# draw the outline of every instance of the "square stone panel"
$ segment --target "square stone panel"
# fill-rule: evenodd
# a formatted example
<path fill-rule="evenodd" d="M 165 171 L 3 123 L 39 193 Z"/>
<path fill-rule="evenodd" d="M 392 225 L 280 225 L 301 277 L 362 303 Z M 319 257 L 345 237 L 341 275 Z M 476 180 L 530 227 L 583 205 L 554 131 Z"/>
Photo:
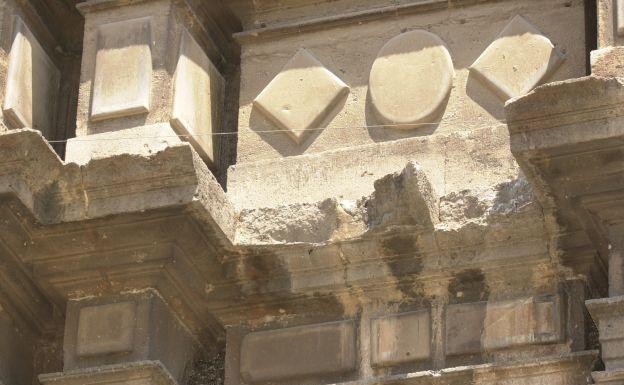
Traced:
<path fill-rule="evenodd" d="M 129 301 L 127 302 L 116 303 L 97 306 L 90 306 L 80 309 L 78 325 L 76 351 L 78 356 L 82 357 L 87 356 L 129 352 L 134 349 L 134 338 L 136 322 L 136 303 Z"/>
<path fill-rule="evenodd" d="M 9 55 L 8 71 L 5 97 L 3 105 L 4 117 L 13 128 L 23 128 L 27 127 L 41 131 L 45 137 L 51 133 L 55 123 L 56 105 L 60 83 L 60 72 L 29 29 L 20 18 L 16 16 L 15 21 L 13 41 Z"/>
<path fill-rule="evenodd" d="M 409 362 L 424 360 L 430 358 L 431 331 L 429 311 L 418 311 L 392 316 L 373 319 L 371 325 L 372 366 L 387 366 Z"/>
<path fill-rule="evenodd" d="M 487 302 L 477 302 L 479 303 L 460 304 L 448 306 L 446 313 L 446 333 L 445 337 L 446 343 L 446 355 L 452 356 L 453 355 L 473 354 L 481 352 L 481 337 L 484 330 Z"/>
<path fill-rule="evenodd" d="M 105 24 L 99 27 L 95 72 L 93 84 L 93 92 L 91 120 L 100 120 L 144 113 L 149 112 L 149 104 L 152 74 L 151 38 L 150 18 L 140 18 Z"/>
<path fill-rule="evenodd" d="M 265 88 L 254 101 L 254 105 L 270 120 L 280 129 L 284 130 L 292 139 L 298 143 L 302 141 L 308 130 L 318 128 L 334 109 L 337 105 L 349 93 L 349 87 L 325 67 L 305 49 L 300 49 L 292 59 L 285 65 L 281 71 Z"/>
<path fill-rule="evenodd" d="M 188 32 L 184 31 L 182 36 L 178 61 L 174 77 L 174 94 L 172 120 L 172 125 L 176 131 L 192 144 L 198 153 L 209 163 L 214 163 L 214 138 L 213 133 L 219 132 L 224 99 L 225 82 L 223 77 L 198 44 Z"/>
<path fill-rule="evenodd" d="M 470 71 L 484 82 L 504 101 L 527 93 L 540 84 L 558 68 L 564 60 L 564 56 L 554 46 L 551 41 L 534 26 L 521 16 L 517 15 L 512 20 L 505 28 L 496 39 L 480 56 L 470 67 Z"/>

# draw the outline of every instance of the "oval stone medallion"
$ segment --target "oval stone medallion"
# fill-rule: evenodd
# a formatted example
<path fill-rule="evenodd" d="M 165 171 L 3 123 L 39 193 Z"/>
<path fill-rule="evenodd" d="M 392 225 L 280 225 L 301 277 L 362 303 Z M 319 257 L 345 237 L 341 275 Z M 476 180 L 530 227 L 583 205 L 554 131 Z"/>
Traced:
<path fill-rule="evenodd" d="M 404 33 L 393 38 L 383 46 L 373 64 L 370 75 L 369 88 L 373 109 L 384 124 L 398 124 L 397 128 L 413 128 L 423 123 L 429 123 L 437 117 L 451 89 L 454 73 L 452 59 L 442 40 L 436 35 L 424 30 L 417 30 Z"/>

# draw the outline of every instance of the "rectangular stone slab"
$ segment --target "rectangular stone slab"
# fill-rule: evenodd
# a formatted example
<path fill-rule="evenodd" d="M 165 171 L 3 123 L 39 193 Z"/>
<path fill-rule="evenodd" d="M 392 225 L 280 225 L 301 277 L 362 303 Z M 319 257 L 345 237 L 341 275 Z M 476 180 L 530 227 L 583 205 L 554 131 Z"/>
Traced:
<path fill-rule="evenodd" d="M 223 77 L 198 44 L 188 32 L 184 31 L 181 40 L 179 56 L 174 77 L 174 91 L 173 108 L 171 124 L 177 132 L 193 145 L 195 149 L 205 160 L 211 164 L 215 162 L 214 133 L 219 131 L 224 96 L 225 82 Z"/>
<path fill-rule="evenodd" d="M 530 297 L 516 300 L 472 303 L 452 305 L 447 308 L 446 321 L 446 355 L 454 355 L 473 354 L 481 352 L 514 347 L 522 345 L 555 342 L 559 340 L 562 332 L 559 299 L 555 297 L 540 298 Z"/>
<path fill-rule="evenodd" d="M 371 321 L 371 349 L 372 355 L 371 360 L 373 366 L 387 366 L 409 362 L 425 360 L 430 357 L 431 334 L 430 317 L 429 311 L 425 310 L 396 315 L 380 318 L 376 318 Z"/>
<path fill-rule="evenodd" d="M 243 339 L 241 353 L 241 374 L 244 381 L 251 383 L 264 382 L 349 372 L 355 370 L 356 362 L 355 326 L 351 320 L 339 322 L 304 326 L 292 328 L 255 332 L 246 335 Z"/>
<path fill-rule="evenodd" d="M 152 70 L 150 18 L 140 18 L 101 25 L 98 31 L 98 40 L 92 102 L 91 120 L 101 120 L 149 112 Z"/>
<path fill-rule="evenodd" d="M 555 301 L 538 301 L 534 298 L 500 302 L 488 304 L 485 320 L 485 329 L 483 339 L 483 347 L 487 350 L 491 350 L 519 345 L 548 342 L 555 342 L 558 338 L 558 307 Z"/>
<path fill-rule="evenodd" d="M 16 17 L 15 21 L 13 42 L 10 50 L 6 90 L 3 106 L 4 116 L 13 128 L 32 128 L 40 131 L 46 136 L 50 134 L 55 122 L 56 106 L 60 80 L 60 72 L 21 18 Z"/>
<path fill-rule="evenodd" d="M 455 355 L 480 353 L 481 349 L 481 336 L 483 332 L 485 319 L 485 310 L 487 306 L 487 302 L 479 302 L 477 303 L 450 305 L 446 311 L 446 355 L 450 356 Z"/>

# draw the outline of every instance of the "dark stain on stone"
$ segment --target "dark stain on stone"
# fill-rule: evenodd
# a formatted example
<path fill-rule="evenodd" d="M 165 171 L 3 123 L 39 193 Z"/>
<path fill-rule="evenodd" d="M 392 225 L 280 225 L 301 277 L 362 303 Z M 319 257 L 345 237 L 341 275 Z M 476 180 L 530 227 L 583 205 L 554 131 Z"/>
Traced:
<path fill-rule="evenodd" d="M 462 271 L 455 275 L 448 285 L 449 299 L 450 304 L 479 302 L 482 301 L 487 301 L 489 297 L 489 288 L 486 283 L 484 273 L 479 269 L 468 269 Z"/>
<path fill-rule="evenodd" d="M 389 258 L 387 265 L 391 270 L 393 275 L 397 280 L 397 287 L 407 298 L 422 297 L 422 287 L 417 281 L 417 276 L 423 271 L 423 262 L 416 244 L 416 238 L 412 235 L 398 235 L 382 240 L 382 246 L 385 256 Z"/>
<path fill-rule="evenodd" d="M 246 293 L 246 297 L 253 297 L 257 300 L 269 302 L 266 306 L 262 306 L 258 314 L 265 313 L 273 314 L 277 316 L 288 314 L 306 315 L 313 318 L 320 316 L 319 320 L 340 316 L 344 314 L 344 306 L 333 294 L 315 293 L 309 295 L 293 294 L 291 277 L 290 273 L 278 255 L 267 250 L 254 250 L 242 259 L 244 264 L 243 269 L 245 278 L 252 283 L 251 290 Z"/>
<path fill-rule="evenodd" d="M 418 252 L 416 245 L 416 240 L 414 236 L 407 234 L 402 235 L 396 235 L 382 240 L 382 246 L 385 252 L 387 252 L 383 255 L 391 257 L 398 257 L 407 255 L 412 254 L 417 254 Z"/>
<path fill-rule="evenodd" d="M 61 190 L 58 184 L 58 181 L 51 181 L 53 182 L 47 185 L 36 193 L 34 199 L 35 205 L 34 210 L 41 216 L 41 220 L 45 223 L 50 223 L 58 221 L 61 219 L 62 212 L 61 207 Z"/>

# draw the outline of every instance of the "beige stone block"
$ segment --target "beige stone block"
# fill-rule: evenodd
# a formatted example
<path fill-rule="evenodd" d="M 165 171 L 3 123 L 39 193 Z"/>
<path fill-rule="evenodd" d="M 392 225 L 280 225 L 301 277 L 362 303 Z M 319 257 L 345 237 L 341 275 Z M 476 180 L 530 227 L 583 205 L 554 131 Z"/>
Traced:
<path fill-rule="evenodd" d="M 387 366 L 409 362 L 424 360 L 429 359 L 431 352 L 431 334 L 430 315 L 429 311 L 417 311 L 413 312 L 375 319 L 371 320 L 371 362 L 373 366 Z"/>
<path fill-rule="evenodd" d="M 272 381 L 313 376 L 322 376 L 353 371 L 356 367 L 355 325 L 350 321 L 311 325 L 285 329 L 249 333 L 242 340 L 240 370 L 242 378 L 247 382 L 259 382 Z"/>
<path fill-rule="evenodd" d="M 87 356 L 103 354 L 128 352 L 133 350 L 134 346 L 134 338 L 136 322 L 136 302 L 126 302 L 116 303 L 97 306 L 90 306 L 80 309 L 77 334 L 76 347 L 77 355 L 82 357 Z"/>
<path fill-rule="evenodd" d="M 486 310 L 487 302 L 478 302 L 480 303 L 461 304 L 448 306 L 446 313 L 446 331 L 445 335 L 446 345 L 446 355 L 450 356 L 455 355 L 472 354 L 481 352 L 481 338 L 484 328 Z"/>
<path fill-rule="evenodd" d="M 624 47 L 620 46 L 614 47 L 605 47 L 591 52 L 590 57 L 592 75 L 606 77 L 624 77 Z"/>
<path fill-rule="evenodd" d="M 393 38 L 383 46 L 373 64 L 370 75 L 369 84 L 372 105 L 382 123 L 394 125 L 404 129 L 418 127 L 418 123 L 431 122 L 439 116 L 442 111 L 452 86 L 454 74 L 452 59 L 443 41 L 435 34 L 422 30 L 417 30 L 401 34 Z"/>
<path fill-rule="evenodd" d="M 60 72 L 21 18 L 15 17 L 13 41 L 9 55 L 8 71 L 5 96 L 3 106 L 4 116 L 12 128 L 32 128 L 40 131 L 46 136 L 54 127 L 56 111 L 56 102 L 59 90 Z"/>
<path fill-rule="evenodd" d="M 280 129 L 284 130 L 295 142 L 300 143 L 307 133 L 305 130 L 320 128 L 324 121 L 332 115 L 349 91 L 349 87 L 325 67 L 305 49 L 300 49 L 290 61 L 283 67 L 281 71 L 254 100 L 254 106 L 259 110 Z"/>
<path fill-rule="evenodd" d="M 100 120 L 138 114 L 147 113 L 149 109 L 152 70 L 150 17 L 146 17 L 99 25 L 97 40 L 97 50 L 92 100 L 91 120 Z"/>
<path fill-rule="evenodd" d="M 224 79 L 202 49 L 186 30 L 182 35 L 178 60 L 174 77 L 174 93 L 172 119 L 171 123 L 178 133 L 188 140 L 206 161 L 213 163 L 215 159 L 214 138 L 213 133 L 219 132 L 222 116 L 225 85 Z"/>
<path fill-rule="evenodd" d="M 163 123 L 159 124 L 152 124 L 132 128 L 72 138 L 67 141 L 65 161 L 84 165 L 88 163 L 93 159 L 100 159 L 123 154 L 128 154 L 146 157 L 164 150 L 168 147 L 173 146 L 182 142 L 169 123 Z"/>
<path fill-rule="evenodd" d="M 512 20 L 471 66 L 470 71 L 482 80 L 494 92 L 503 100 L 505 100 L 525 94 L 541 83 L 557 69 L 563 61 L 564 57 L 548 38 L 541 33 L 537 28 L 521 16 L 517 15 Z"/>

